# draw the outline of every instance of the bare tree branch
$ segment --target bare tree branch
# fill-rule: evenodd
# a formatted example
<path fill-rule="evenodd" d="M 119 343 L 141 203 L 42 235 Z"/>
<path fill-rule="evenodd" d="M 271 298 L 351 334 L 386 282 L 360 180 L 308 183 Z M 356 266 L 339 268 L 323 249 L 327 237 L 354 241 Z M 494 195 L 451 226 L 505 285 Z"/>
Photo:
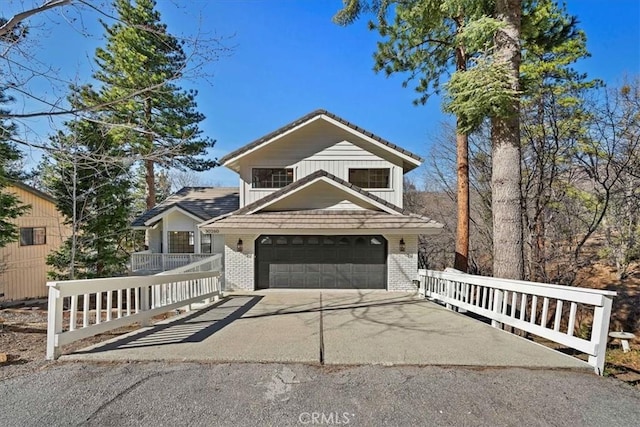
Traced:
<path fill-rule="evenodd" d="M 6 22 L 0 26 L 0 38 L 3 38 L 13 31 L 15 27 L 25 20 L 36 14 L 58 7 L 64 6 L 69 4 L 74 0 L 46 0 L 41 6 L 15 14 Z"/>

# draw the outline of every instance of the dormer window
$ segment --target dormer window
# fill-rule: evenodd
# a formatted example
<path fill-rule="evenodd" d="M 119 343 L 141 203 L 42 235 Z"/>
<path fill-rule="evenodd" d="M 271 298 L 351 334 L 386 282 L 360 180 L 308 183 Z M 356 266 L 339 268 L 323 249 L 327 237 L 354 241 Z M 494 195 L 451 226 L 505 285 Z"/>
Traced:
<path fill-rule="evenodd" d="M 361 188 L 368 189 L 390 189 L 390 168 L 367 168 L 365 169 L 349 169 L 349 182 Z"/>
<path fill-rule="evenodd" d="M 281 188 L 293 182 L 293 169 L 289 168 L 252 168 L 252 188 L 263 188 L 267 189 L 274 188 Z"/>

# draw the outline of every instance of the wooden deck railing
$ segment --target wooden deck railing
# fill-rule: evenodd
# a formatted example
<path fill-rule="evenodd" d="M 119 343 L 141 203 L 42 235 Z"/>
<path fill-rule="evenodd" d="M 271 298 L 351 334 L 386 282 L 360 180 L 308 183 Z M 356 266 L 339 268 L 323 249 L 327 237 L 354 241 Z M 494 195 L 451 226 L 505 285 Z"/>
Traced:
<path fill-rule="evenodd" d="M 156 315 L 197 302 L 218 298 L 221 293 L 220 270 L 214 271 L 195 272 L 149 276 L 137 276 L 97 279 L 49 282 L 47 349 L 46 359 L 52 360 L 59 357 L 61 347 L 72 342 L 124 326 L 136 323 L 146 327 L 150 318 Z"/>
<path fill-rule="evenodd" d="M 493 326 L 499 327 L 503 324 L 525 331 L 577 350 L 588 355 L 588 362 L 599 376 L 603 373 L 612 300 L 616 292 L 495 278 L 458 273 L 426 270 L 419 270 L 420 290 L 426 297 L 445 304 L 449 308 L 456 307 L 491 319 Z M 576 336 L 576 321 L 579 308 L 582 315 L 592 318 L 591 324 L 581 325 L 589 329 L 580 331 L 580 336 Z"/>
<path fill-rule="evenodd" d="M 213 271 L 223 271 L 223 258 L 222 254 L 218 254 L 214 255 L 208 254 L 208 257 L 199 260 L 170 270 L 159 273 L 156 275 L 162 275 L 182 273 L 198 272 Z"/>
<path fill-rule="evenodd" d="M 211 257 L 213 254 L 178 253 L 152 253 L 147 251 L 132 253 L 131 256 L 131 269 L 133 272 L 140 271 L 166 271 L 175 269 L 195 262 L 204 259 Z"/>

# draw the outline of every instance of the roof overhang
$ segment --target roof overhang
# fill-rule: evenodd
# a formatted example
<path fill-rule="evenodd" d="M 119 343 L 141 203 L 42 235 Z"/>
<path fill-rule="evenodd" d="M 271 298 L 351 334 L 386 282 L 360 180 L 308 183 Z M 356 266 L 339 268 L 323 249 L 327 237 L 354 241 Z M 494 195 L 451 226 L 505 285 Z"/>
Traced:
<path fill-rule="evenodd" d="M 307 234 L 400 234 L 437 234 L 443 229 L 443 225 L 428 218 L 415 215 L 399 215 L 376 211 L 344 211 L 322 210 L 267 212 L 246 215 L 230 215 L 224 218 L 220 218 L 208 224 L 202 224 L 198 227 L 211 233 L 230 234 L 254 233 Z"/>

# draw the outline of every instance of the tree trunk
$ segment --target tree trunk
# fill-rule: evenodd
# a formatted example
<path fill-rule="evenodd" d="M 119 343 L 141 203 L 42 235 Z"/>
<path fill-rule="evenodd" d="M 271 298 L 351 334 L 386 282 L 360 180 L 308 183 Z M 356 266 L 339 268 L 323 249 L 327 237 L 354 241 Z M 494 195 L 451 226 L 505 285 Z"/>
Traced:
<path fill-rule="evenodd" d="M 457 173 L 457 229 L 454 268 L 464 272 L 468 272 L 469 233 L 469 219 L 470 215 L 469 194 L 469 175 L 468 152 L 468 135 L 456 133 Z"/>
<path fill-rule="evenodd" d="M 495 277 L 523 280 L 524 269 L 521 179 L 521 155 L 519 121 L 519 101 L 513 100 L 507 109 L 507 114 L 492 119 L 492 199 L 494 246 L 493 273 Z M 520 45 L 521 0 L 496 0 L 496 16 L 505 23 L 505 27 L 497 32 L 495 40 L 497 61 L 502 62 L 508 69 L 511 76 L 511 89 L 519 90 L 519 70 L 521 58 Z"/>
<path fill-rule="evenodd" d="M 155 182 L 154 161 L 146 158 L 145 163 L 145 180 L 147 189 L 146 204 L 147 210 L 152 209 L 156 204 L 156 189 Z M 152 107 L 151 102 L 148 98 L 145 102 L 145 123 L 148 128 L 151 128 L 152 112 Z M 154 141 L 152 132 L 148 132 L 147 138 L 148 140 L 148 152 L 150 155 L 153 151 L 153 145 Z"/>
<path fill-rule="evenodd" d="M 470 214 L 469 191 L 469 174 L 468 151 L 468 135 L 460 132 L 461 125 L 459 117 L 457 121 L 456 144 L 457 184 L 457 216 L 456 243 L 454 264 L 454 268 L 460 271 L 467 272 L 468 268 L 469 238 L 469 222 Z M 455 50 L 456 60 L 456 71 L 464 71 L 467 69 L 467 55 L 464 46 L 457 46 Z M 458 25 L 457 32 L 463 31 L 464 25 L 464 21 L 461 16 L 457 22 Z"/>
<path fill-rule="evenodd" d="M 151 209 L 155 206 L 156 202 L 155 174 L 154 171 L 154 162 L 151 160 L 145 160 L 145 180 L 147 189 L 146 204 L 147 210 Z"/>

